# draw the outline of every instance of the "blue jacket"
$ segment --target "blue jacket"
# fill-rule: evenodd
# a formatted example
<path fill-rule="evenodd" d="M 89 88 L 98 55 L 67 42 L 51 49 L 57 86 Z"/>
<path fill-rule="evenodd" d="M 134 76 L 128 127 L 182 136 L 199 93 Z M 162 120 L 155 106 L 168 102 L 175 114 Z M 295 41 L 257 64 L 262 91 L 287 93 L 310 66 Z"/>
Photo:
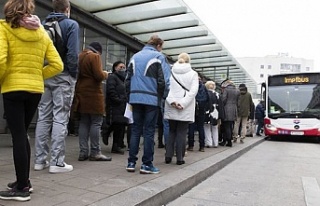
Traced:
<path fill-rule="evenodd" d="M 126 81 L 126 90 L 129 96 L 129 104 L 142 104 L 156 106 L 161 106 L 161 100 L 166 97 L 166 93 L 167 95 L 169 90 L 170 67 L 165 56 L 161 52 L 157 51 L 154 47 L 150 45 L 145 45 L 142 50 L 134 55 L 131 59 L 128 66 L 128 73 Z"/>
<path fill-rule="evenodd" d="M 59 22 L 60 27 L 62 31 L 62 35 L 66 48 L 66 57 L 67 58 L 63 59 L 64 65 L 64 71 L 62 72 L 68 72 L 72 77 L 76 78 L 78 73 L 78 66 L 79 44 L 79 26 L 77 22 L 71 19 L 67 18 Z M 62 13 L 56 13 L 52 12 L 46 17 L 45 22 L 48 21 L 53 18 L 58 18 L 66 15 Z"/>
<path fill-rule="evenodd" d="M 260 102 L 257 106 L 255 112 L 255 118 L 258 119 L 263 119 L 265 116 L 265 109 L 264 104 Z"/>

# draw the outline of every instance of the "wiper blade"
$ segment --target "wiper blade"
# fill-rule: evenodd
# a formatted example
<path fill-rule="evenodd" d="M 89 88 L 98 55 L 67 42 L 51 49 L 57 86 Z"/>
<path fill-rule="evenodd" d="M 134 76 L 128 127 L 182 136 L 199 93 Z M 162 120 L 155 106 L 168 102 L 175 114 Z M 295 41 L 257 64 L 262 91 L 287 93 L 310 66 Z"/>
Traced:
<path fill-rule="evenodd" d="M 281 118 L 315 118 L 320 119 L 320 114 L 312 112 L 302 111 L 304 112 L 295 112 L 287 113 L 289 112 L 283 113 L 277 113 L 269 114 L 269 117 L 274 119 Z"/>
<path fill-rule="evenodd" d="M 294 113 L 271 113 L 273 114 L 269 114 L 269 117 L 274 119 L 287 117 L 291 117 L 293 115 L 297 115 Z"/>
<path fill-rule="evenodd" d="M 312 112 L 308 111 L 303 111 L 299 117 L 304 118 L 315 118 L 319 119 L 320 117 L 319 113 Z"/>

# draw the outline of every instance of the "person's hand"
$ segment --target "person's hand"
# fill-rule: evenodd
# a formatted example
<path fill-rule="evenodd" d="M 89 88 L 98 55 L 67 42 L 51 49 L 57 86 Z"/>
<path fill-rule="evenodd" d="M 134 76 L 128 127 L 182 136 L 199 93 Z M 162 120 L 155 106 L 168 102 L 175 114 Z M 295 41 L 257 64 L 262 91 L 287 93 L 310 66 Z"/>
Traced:
<path fill-rule="evenodd" d="M 174 102 L 173 103 L 172 101 L 171 106 L 179 110 L 182 110 L 183 108 L 181 105 L 181 104 Z"/>
<path fill-rule="evenodd" d="M 183 109 L 182 105 L 178 103 L 176 103 L 176 109 L 181 110 Z"/>
<path fill-rule="evenodd" d="M 103 72 L 106 73 L 106 80 L 108 77 L 109 73 L 108 72 L 104 70 Z"/>

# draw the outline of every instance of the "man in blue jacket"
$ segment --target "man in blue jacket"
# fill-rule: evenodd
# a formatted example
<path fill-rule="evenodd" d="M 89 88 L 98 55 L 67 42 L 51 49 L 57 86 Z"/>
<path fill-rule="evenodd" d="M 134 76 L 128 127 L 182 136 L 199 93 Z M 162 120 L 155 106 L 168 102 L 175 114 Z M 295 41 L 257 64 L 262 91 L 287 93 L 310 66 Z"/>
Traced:
<path fill-rule="evenodd" d="M 50 13 L 47 17 L 45 21 L 50 21 L 53 19 L 64 19 L 59 22 L 61 30 L 63 42 L 65 49 L 65 53 L 60 55 L 64 63 L 64 71 L 60 74 L 52 78 L 45 80 L 45 90 L 38 107 L 38 116 L 35 134 L 35 161 L 34 170 L 38 171 L 49 167 L 49 173 L 61 173 L 73 171 L 73 166 L 65 163 L 65 139 L 68 133 L 68 129 L 67 128 L 70 114 L 70 110 L 74 94 L 74 90 L 78 71 L 79 36 L 79 26 L 77 22 L 71 19 L 69 19 L 71 6 L 69 0 L 53 0 L 52 3 L 54 12 Z M 47 160 L 49 152 L 51 152 L 50 161 L 49 163 Z M 51 138 L 51 147 L 48 146 L 49 138 Z"/>
<path fill-rule="evenodd" d="M 161 52 L 163 44 L 163 40 L 156 35 L 153 35 L 141 51 L 135 54 L 131 59 L 128 68 L 128 73 L 126 81 L 126 87 L 129 97 L 129 102 L 132 106 L 133 114 L 133 123 L 131 133 L 130 145 L 128 163 L 126 170 L 129 172 L 134 172 L 139 150 L 140 137 L 143 136 L 144 140 L 144 151 L 142 159 L 142 164 L 140 170 L 140 174 L 154 174 L 159 173 L 159 169 L 153 165 L 154 147 L 154 137 L 157 120 L 158 110 L 162 100 L 168 92 L 169 86 L 170 66 L 167 62 L 166 58 Z"/>

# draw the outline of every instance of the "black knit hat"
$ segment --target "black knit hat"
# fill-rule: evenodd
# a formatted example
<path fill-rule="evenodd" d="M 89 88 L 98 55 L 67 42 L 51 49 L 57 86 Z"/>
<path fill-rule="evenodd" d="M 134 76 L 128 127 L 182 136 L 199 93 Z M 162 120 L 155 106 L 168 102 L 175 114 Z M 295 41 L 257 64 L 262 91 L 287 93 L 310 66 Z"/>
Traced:
<path fill-rule="evenodd" d="M 240 83 L 239 88 L 246 88 L 246 85 L 245 84 L 241 84 Z"/>
<path fill-rule="evenodd" d="M 91 47 L 95 50 L 99 52 L 101 55 L 102 53 L 102 45 L 98 42 L 93 42 L 89 44 L 89 47 Z"/>

